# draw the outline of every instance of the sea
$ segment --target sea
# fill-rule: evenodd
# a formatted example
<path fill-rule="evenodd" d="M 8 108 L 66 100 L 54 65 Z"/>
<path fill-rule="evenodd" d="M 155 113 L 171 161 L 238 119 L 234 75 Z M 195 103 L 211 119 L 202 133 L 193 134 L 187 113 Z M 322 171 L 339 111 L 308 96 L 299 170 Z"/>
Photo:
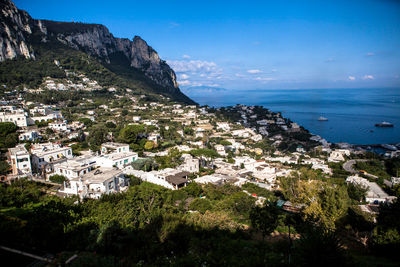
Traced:
<path fill-rule="evenodd" d="M 281 112 L 283 116 L 292 120 L 307 129 L 312 133 L 319 135 L 330 142 L 336 143 L 343 142 L 360 145 L 383 144 L 395 144 L 400 142 L 400 88 L 384 88 L 380 89 L 319 89 L 255 90 L 222 90 L 198 92 L 186 92 L 190 97 L 201 105 L 206 105 L 214 107 L 230 106 L 239 104 L 263 106 L 274 112 Z M 375 124 L 384 121 L 394 124 L 394 128 L 385 128 L 375 127 Z M 318 121 L 319 116 L 327 117 L 328 121 Z"/>

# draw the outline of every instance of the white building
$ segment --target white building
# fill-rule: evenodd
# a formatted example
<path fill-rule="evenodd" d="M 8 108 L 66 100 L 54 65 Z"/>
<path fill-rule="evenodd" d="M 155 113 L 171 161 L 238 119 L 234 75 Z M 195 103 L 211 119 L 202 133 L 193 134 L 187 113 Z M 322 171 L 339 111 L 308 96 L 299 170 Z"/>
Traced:
<path fill-rule="evenodd" d="M 45 114 L 47 115 L 39 116 L 34 116 L 29 119 L 33 121 L 33 122 L 37 121 L 39 122 L 43 121 L 56 120 L 62 120 L 63 118 L 62 113 L 59 111 L 51 111 L 47 113 Z"/>
<path fill-rule="evenodd" d="M 266 160 L 274 162 L 278 162 L 290 164 L 297 164 L 298 156 L 297 158 L 294 154 L 293 156 L 275 157 L 267 157 Z"/>
<path fill-rule="evenodd" d="M 226 154 L 225 147 L 222 145 L 218 144 L 214 146 L 214 147 L 218 154 L 222 155 L 220 156 L 225 156 Z"/>
<path fill-rule="evenodd" d="M 117 152 L 129 152 L 129 146 L 128 144 L 111 142 L 106 142 L 101 145 L 101 154 L 107 154 Z"/>
<path fill-rule="evenodd" d="M 139 116 L 133 116 L 132 120 L 135 122 L 137 122 L 141 121 L 141 117 Z"/>
<path fill-rule="evenodd" d="M 22 109 L 16 109 L 14 106 L 13 109 L 8 109 L 2 108 L 0 112 L 0 122 L 12 122 L 18 126 L 19 127 L 26 127 L 29 125 L 28 120 L 28 116 L 26 112 Z"/>
<path fill-rule="evenodd" d="M 99 168 L 83 175 L 64 182 L 64 188 L 63 193 L 74 195 L 78 195 L 81 199 L 88 198 L 98 199 L 104 194 L 109 194 L 127 190 L 129 184 L 127 180 L 121 170 L 116 169 L 112 168 Z"/>
<path fill-rule="evenodd" d="M 11 166 L 13 175 L 23 176 L 26 175 L 31 175 L 32 173 L 30 157 L 29 153 L 26 149 L 24 145 L 20 144 L 13 148 L 9 148 L 8 153 L 9 151 L 9 163 Z"/>
<path fill-rule="evenodd" d="M 194 158 L 189 154 L 183 154 L 182 157 L 184 158 L 184 162 L 177 168 L 179 169 L 186 172 L 195 173 L 199 172 L 199 159 L 195 158 Z"/>
<path fill-rule="evenodd" d="M 150 141 L 152 141 L 157 144 L 160 137 L 160 134 L 158 133 L 152 133 L 148 135 L 147 139 Z"/>
<path fill-rule="evenodd" d="M 199 184 L 208 184 L 208 183 L 217 185 L 221 185 L 226 183 L 228 179 L 228 176 L 220 174 L 214 174 L 210 175 L 207 175 L 194 179 L 194 183 L 195 182 Z"/>
<path fill-rule="evenodd" d="M 29 130 L 31 131 L 24 131 L 19 134 L 19 140 L 22 141 L 36 141 L 39 137 L 40 136 L 38 132 L 34 130 Z"/>
<path fill-rule="evenodd" d="M 374 182 L 371 182 L 364 178 L 360 177 L 356 175 L 357 176 L 349 176 L 346 180 L 347 183 L 352 183 L 360 185 L 368 189 L 366 196 L 366 201 L 370 203 L 377 203 L 390 202 L 392 201 L 394 197 L 391 197 L 380 188 L 379 185 Z"/>
<path fill-rule="evenodd" d="M 145 172 L 139 170 L 135 170 L 131 167 L 124 170 L 125 174 L 130 174 L 134 175 L 142 180 L 159 185 L 165 187 L 169 189 L 176 190 L 182 187 L 185 187 L 189 181 L 187 179 L 188 172 L 186 172 L 170 168 L 168 168 L 158 171 Z"/>
<path fill-rule="evenodd" d="M 224 131 L 225 132 L 230 131 L 230 128 L 229 123 L 225 122 L 217 122 L 217 129 L 220 129 Z"/>
<path fill-rule="evenodd" d="M 56 122 L 49 123 L 48 127 L 53 130 L 59 132 L 66 132 L 70 131 L 66 121 L 54 121 Z"/>
<path fill-rule="evenodd" d="M 96 163 L 96 159 L 92 157 L 80 156 L 82 157 L 73 158 L 54 165 L 54 173 L 52 174 L 56 174 L 64 176 L 69 179 L 71 179 L 79 177 L 88 173 L 95 167 Z"/>
<path fill-rule="evenodd" d="M 345 160 L 344 156 L 348 155 L 351 153 L 346 153 L 346 151 L 339 150 L 335 150 L 331 152 L 329 157 L 328 160 L 330 162 L 336 162 L 345 161 Z"/>
<path fill-rule="evenodd" d="M 116 167 L 120 169 L 125 168 L 125 167 L 130 165 L 132 162 L 137 160 L 138 158 L 138 154 L 134 152 L 126 151 L 128 152 L 116 152 L 108 154 L 104 154 L 100 156 L 96 157 L 96 163 L 98 166 L 111 168 L 112 167 Z"/>
<path fill-rule="evenodd" d="M 72 152 L 72 148 L 63 146 L 61 144 L 49 143 L 45 143 L 43 144 L 34 144 L 31 149 L 32 157 L 32 167 L 35 172 L 44 174 L 53 172 L 53 168 L 54 164 L 59 162 L 64 161 L 73 157 Z"/>

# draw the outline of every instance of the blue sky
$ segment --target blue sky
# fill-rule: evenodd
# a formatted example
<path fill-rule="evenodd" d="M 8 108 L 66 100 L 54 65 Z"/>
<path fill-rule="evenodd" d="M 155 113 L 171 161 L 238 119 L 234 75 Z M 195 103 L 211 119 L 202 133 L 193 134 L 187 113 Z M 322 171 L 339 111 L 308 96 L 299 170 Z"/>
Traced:
<path fill-rule="evenodd" d="M 181 87 L 198 86 L 212 86 L 233 89 L 272 89 L 400 87 L 400 1 L 393 0 L 301 1 L 287 1 L 283 0 L 267 1 L 213 1 L 209 0 L 197 1 L 142 1 L 133 1 L 15 0 L 16 7 L 28 11 L 33 18 L 105 24 L 115 37 L 133 38 L 136 34 L 145 39 L 176 72 Z"/>

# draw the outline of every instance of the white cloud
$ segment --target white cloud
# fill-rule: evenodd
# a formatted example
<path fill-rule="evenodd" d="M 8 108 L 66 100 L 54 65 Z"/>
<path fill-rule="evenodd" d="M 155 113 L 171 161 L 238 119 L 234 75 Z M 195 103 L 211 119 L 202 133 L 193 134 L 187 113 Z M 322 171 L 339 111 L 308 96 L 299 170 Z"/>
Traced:
<path fill-rule="evenodd" d="M 221 85 L 216 83 L 210 83 L 212 84 L 208 84 L 208 86 L 213 87 L 218 87 Z"/>
<path fill-rule="evenodd" d="M 367 56 L 374 56 L 375 54 L 376 53 L 370 52 L 365 55 Z"/>
<path fill-rule="evenodd" d="M 186 59 L 190 59 L 190 56 L 185 54 L 185 55 L 182 56 L 182 58 Z"/>
<path fill-rule="evenodd" d="M 372 75 L 364 75 L 362 79 L 367 80 L 373 80 L 374 78 L 374 76 Z"/>
<path fill-rule="evenodd" d="M 276 70 L 275 68 L 270 71 L 272 72 L 277 72 L 277 68 Z"/>
<path fill-rule="evenodd" d="M 240 78 L 243 77 L 245 76 L 239 73 L 236 73 L 235 76 Z"/>
<path fill-rule="evenodd" d="M 251 69 L 246 71 L 249 73 L 254 74 L 262 73 L 261 72 L 263 71 L 256 69 Z"/>
<path fill-rule="evenodd" d="M 328 63 L 336 61 L 332 58 L 328 58 L 326 61 Z"/>
<path fill-rule="evenodd" d="M 191 85 L 191 82 L 188 80 L 184 80 L 182 81 L 178 81 L 179 86 L 187 86 Z"/>
<path fill-rule="evenodd" d="M 205 72 L 210 72 L 217 71 L 217 64 L 213 62 L 197 60 L 181 61 L 177 60 L 174 60 L 166 62 L 177 72 L 196 72 L 200 71 Z"/>
<path fill-rule="evenodd" d="M 185 74 L 181 74 L 180 77 L 180 78 L 184 80 L 189 78 L 189 75 Z"/>
<path fill-rule="evenodd" d="M 267 77 L 256 77 L 255 80 L 262 81 L 270 81 L 277 80 L 275 78 Z"/>
<path fill-rule="evenodd" d="M 357 79 L 353 76 L 348 76 L 348 79 L 351 81 L 353 81 Z"/>

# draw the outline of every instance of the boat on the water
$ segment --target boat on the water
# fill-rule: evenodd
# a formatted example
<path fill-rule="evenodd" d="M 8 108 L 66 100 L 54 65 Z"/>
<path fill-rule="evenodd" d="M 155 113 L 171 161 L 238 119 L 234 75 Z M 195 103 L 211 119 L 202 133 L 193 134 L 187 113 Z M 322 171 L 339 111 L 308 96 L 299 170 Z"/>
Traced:
<path fill-rule="evenodd" d="M 318 119 L 318 121 L 328 121 L 328 119 L 322 116 L 321 115 Z"/>
<path fill-rule="evenodd" d="M 383 121 L 385 122 L 375 124 L 376 127 L 393 127 L 395 126 L 391 123 L 387 122 Z"/>
<path fill-rule="evenodd" d="M 397 147 L 393 145 L 387 144 L 381 144 L 381 148 L 382 146 L 384 148 L 392 151 L 396 151 L 397 149 Z"/>

